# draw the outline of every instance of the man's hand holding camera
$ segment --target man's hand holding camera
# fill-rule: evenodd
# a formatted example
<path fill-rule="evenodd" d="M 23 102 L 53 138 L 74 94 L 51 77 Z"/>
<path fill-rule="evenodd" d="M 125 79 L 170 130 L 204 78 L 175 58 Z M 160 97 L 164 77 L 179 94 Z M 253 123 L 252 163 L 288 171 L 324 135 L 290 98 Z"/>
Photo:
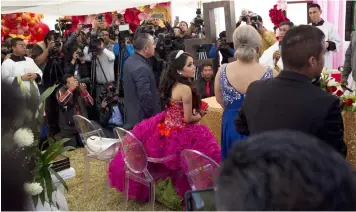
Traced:
<path fill-rule="evenodd" d="M 106 99 L 106 98 L 102 101 L 101 106 L 104 110 L 107 106 L 108 104 L 108 103 Z"/>
<path fill-rule="evenodd" d="M 50 50 L 52 50 L 55 46 L 55 41 L 50 41 L 48 44 L 48 45 L 47 49 Z"/>
<path fill-rule="evenodd" d="M 81 57 L 79 54 L 81 52 L 75 51 L 77 52 L 74 52 L 72 59 L 72 64 L 75 64 L 76 60 L 79 60 L 81 64 L 84 64 L 85 62 L 84 58 L 84 54 L 83 53 Z"/>
<path fill-rule="evenodd" d="M 79 83 L 79 85 L 80 91 L 85 93 L 86 91 L 87 93 L 87 87 L 85 83 Z"/>

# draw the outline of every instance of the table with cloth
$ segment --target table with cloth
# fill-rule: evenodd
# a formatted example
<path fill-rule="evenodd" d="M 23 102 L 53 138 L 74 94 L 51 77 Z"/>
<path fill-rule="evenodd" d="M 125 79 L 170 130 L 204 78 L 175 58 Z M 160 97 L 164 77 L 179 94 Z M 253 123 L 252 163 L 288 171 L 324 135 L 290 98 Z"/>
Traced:
<path fill-rule="evenodd" d="M 207 102 L 209 106 L 206 114 L 199 123 L 204 125 L 209 128 L 219 143 L 221 145 L 221 125 L 223 110 L 219 103 L 218 104 L 215 97 L 204 98 L 203 101 Z M 356 112 L 345 111 L 342 113 L 344 124 L 344 140 L 348 148 L 347 159 L 352 165 L 356 169 Z"/>
<path fill-rule="evenodd" d="M 217 141 L 221 144 L 221 126 L 223 110 L 219 103 L 217 102 L 215 97 L 211 97 L 203 99 L 204 102 L 208 103 L 208 107 L 207 114 L 203 117 L 199 123 L 204 125 L 210 129 Z"/>

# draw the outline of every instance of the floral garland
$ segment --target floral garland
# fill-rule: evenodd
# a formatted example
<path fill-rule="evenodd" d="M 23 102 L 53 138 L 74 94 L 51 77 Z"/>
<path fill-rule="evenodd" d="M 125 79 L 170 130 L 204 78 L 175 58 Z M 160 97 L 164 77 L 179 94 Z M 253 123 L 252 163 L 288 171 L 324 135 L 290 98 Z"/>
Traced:
<path fill-rule="evenodd" d="M 325 69 L 322 72 L 320 79 L 320 87 L 325 91 L 339 98 L 341 106 L 344 111 L 349 111 L 356 112 L 356 92 L 354 91 L 353 93 L 346 95 L 343 90 L 341 83 L 337 82 L 334 77 L 331 76 L 331 74 L 327 73 Z"/>
<path fill-rule="evenodd" d="M 269 10 L 269 16 L 271 20 L 271 21 L 277 29 L 279 27 L 280 23 L 287 21 L 290 21 L 286 16 L 284 11 L 277 3 L 273 8 Z"/>

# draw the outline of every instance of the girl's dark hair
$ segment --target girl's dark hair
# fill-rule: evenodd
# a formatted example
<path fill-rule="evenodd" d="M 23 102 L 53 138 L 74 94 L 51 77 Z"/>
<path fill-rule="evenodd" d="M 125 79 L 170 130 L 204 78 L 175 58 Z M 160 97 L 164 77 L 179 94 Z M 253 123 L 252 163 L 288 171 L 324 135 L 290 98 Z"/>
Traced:
<path fill-rule="evenodd" d="M 187 58 L 192 56 L 190 54 L 185 52 L 176 59 L 176 56 L 179 51 L 175 51 L 171 52 L 168 58 L 168 63 L 166 69 L 161 77 L 159 89 L 161 94 L 161 98 L 163 101 L 166 107 L 168 107 L 170 103 L 172 91 L 173 86 L 177 83 L 179 83 L 187 85 L 191 88 L 192 92 L 192 101 L 193 109 L 200 109 L 201 103 L 201 99 L 197 89 L 196 89 L 192 80 L 185 77 L 179 74 L 177 70 L 182 70 L 186 64 Z"/>

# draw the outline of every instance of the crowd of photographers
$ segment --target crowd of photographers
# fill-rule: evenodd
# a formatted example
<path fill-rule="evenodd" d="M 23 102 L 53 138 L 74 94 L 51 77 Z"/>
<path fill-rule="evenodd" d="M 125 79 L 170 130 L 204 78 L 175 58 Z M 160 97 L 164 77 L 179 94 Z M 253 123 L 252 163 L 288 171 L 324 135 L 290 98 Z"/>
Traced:
<path fill-rule="evenodd" d="M 158 86 L 166 57 L 172 50 L 185 50 L 184 40 L 194 38 L 204 38 L 205 32 L 203 20 L 200 16 L 201 12 L 198 8 L 197 17 L 189 24 L 184 21 L 175 21 L 173 26 L 166 21 L 161 14 L 155 14 L 141 24 L 136 32 L 130 32 L 121 15 L 113 15 L 112 25 L 107 26 L 104 15 L 97 15 L 95 25 L 79 23 L 75 31 L 69 34 L 62 32 L 71 28 L 66 22 L 59 22 L 56 26 L 56 31 L 48 32 L 44 40 L 32 46 L 32 51 L 27 53 L 34 61 L 41 70 L 43 74 L 41 82 L 38 87 L 41 93 L 55 84 L 62 84 L 46 101 L 45 107 L 47 131 L 47 135 L 53 136 L 59 133 L 67 136 L 77 137 L 72 116 L 79 113 L 86 116 L 91 120 L 95 120 L 111 134 L 112 128 L 118 126 L 125 127 L 125 117 L 123 117 L 123 98 L 124 94 L 123 85 L 126 81 L 123 77 L 123 69 L 125 62 L 134 52 L 132 41 L 135 33 L 150 33 L 155 39 L 155 55 L 149 60 Z M 222 31 L 216 43 L 203 45 L 201 47 L 205 52 L 206 58 L 214 58 L 220 62 L 219 55 L 223 56 L 220 63 L 227 63 L 229 58 L 233 57 L 234 51 L 232 43 L 226 43 L 226 32 Z M 2 50 L 2 61 L 6 59 L 11 52 L 11 37 L 6 37 Z M 263 38 L 263 26 L 261 17 L 256 15 L 255 20 L 246 20 L 258 30 Z M 204 81 L 201 87 L 204 91 L 209 89 L 213 83 L 206 82 L 205 75 L 200 80 Z M 206 64 L 203 66 L 213 68 L 212 64 Z M 76 146 L 77 141 L 73 141 L 70 145 Z M 214 78 L 214 74 L 209 77 L 209 81 Z M 208 83 L 208 88 L 203 86 Z M 211 72 L 216 73 L 217 69 Z M 240 20 L 245 18 L 241 16 Z M 164 26 L 159 24 L 163 22 Z"/>

